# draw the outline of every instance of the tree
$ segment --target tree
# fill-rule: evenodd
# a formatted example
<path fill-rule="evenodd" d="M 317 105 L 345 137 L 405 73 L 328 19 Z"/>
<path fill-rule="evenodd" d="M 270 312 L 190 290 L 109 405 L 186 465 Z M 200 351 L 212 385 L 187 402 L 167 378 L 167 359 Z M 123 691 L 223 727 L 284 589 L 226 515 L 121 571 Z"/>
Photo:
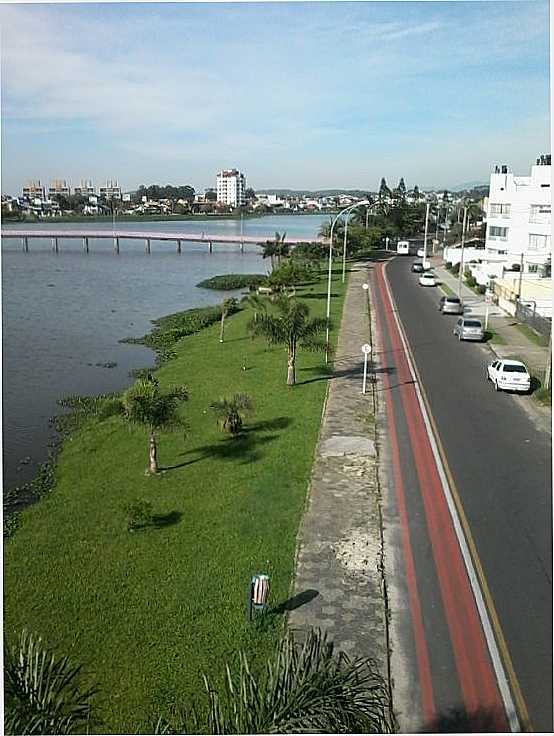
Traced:
<path fill-rule="evenodd" d="M 384 176 L 381 180 L 378 196 L 380 200 L 384 200 L 391 196 L 391 192 L 388 186 L 387 185 Z"/>
<path fill-rule="evenodd" d="M 396 198 L 401 201 L 401 202 L 405 200 L 406 194 L 406 186 L 403 177 L 401 177 L 399 183 L 394 192 Z"/>
<path fill-rule="evenodd" d="M 217 193 L 214 191 L 210 190 L 205 193 L 205 200 L 209 202 L 213 202 L 217 201 Z"/>
<path fill-rule="evenodd" d="M 81 666 L 73 664 L 67 656 L 61 656 L 43 645 L 42 639 L 24 630 L 16 643 L 6 647 L 4 652 L 5 734 L 65 734 L 89 732 L 91 717 L 91 700 L 97 690 L 92 687 L 83 687 L 81 683 Z"/>
<path fill-rule="evenodd" d="M 420 191 L 418 185 L 415 185 L 414 188 L 413 193 L 413 197 L 416 201 L 420 199 L 421 196 Z"/>
<path fill-rule="evenodd" d="M 149 463 L 147 473 L 156 474 L 158 470 L 156 432 L 161 430 L 173 431 L 184 425 L 177 412 L 179 403 L 188 399 L 188 392 L 185 386 L 175 387 L 164 393 L 160 391 L 157 379 L 151 377 L 139 380 L 123 395 L 123 408 L 126 419 L 131 423 L 146 427 L 149 435 Z"/>
<path fill-rule="evenodd" d="M 226 317 L 236 309 L 237 305 L 237 300 L 231 297 L 224 299 L 220 306 L 221 312 L 220 340 L 222 344 L 224 341 L 224 325 Z"/>
<path fill-rule="evenodd" d="M 255 191 L 254 189 L 249 187 L 245 191 L 245 199 L 248 201 L 252 201 L 256 200 L 256 196 Z"/>
<path fill-rule="evenodd" d="M 205 675 L 204 683 L 208 704 L 199 711 L 183 709 L 182 733 L 238 734 L 305 733 L 394 733 L 396 724 L 392 712 L 389 691 L 385 680 L 378 672 L 374 661 L 368 658 L 351 659 L 342 652 L 335 653 L 333 644 L 318 630 L 311 630 L 301 647 L 295 643 L 291 634 L 287 634 L 282 640 L 278 649 L 267 663 L 265 674 L 260 675 L 253 669 L 244 653 L 239 653 L 238 672 L 233 673 L 227 664 L 224 691 L 219 693 Z M 160 719 L 157 733 L 170 732 Z"/>
<path fill-rule="evenodd" d="M 309 309 L 306 304 L 295 299 L 281 296 L 275 302 L 278 314 L 258 314 L 257 319 L 248 321 L 248 329 L 252 334 L 265 336 L 270 344 L 284 344 L 287 348 L 287 385 L 291 386 L 295 384 L 295 374 L 297 346 L 310 350 L 324 351 L 326 346 L 324 341 L 318 339 L 318 336 L 326 330 L 327 322 L 325 318 L 315 318 L 309 319 Z"/>
<path fill-rule="evenodd" d="M 210 407 L 218 416 L 220 425 L 222 430 L 235 436 L 239 434 L 242 428 L 245 416 L 253 411 L 253 404 L 251 398 L 247 394 L 237 393 L 230 398 L 223 398 L 211 404 Z"/>

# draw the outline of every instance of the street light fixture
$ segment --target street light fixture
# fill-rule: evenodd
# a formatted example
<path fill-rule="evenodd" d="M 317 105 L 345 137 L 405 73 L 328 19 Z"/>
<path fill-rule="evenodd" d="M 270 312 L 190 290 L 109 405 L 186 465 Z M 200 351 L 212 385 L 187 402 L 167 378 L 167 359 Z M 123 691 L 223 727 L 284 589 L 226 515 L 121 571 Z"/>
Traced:
<path fill-rule="evenodd" d="M 331 285 L 332 271 L 332 257 L 333 235 L 334 227 L 338 219 L 345 213 L 359 206 L 364 206 L 370 204 L 369 200 L 363 200 L 347 207 L 337 214 L 332 223 L 329 240 L 329 253 L 328 276 L 328 285 L 327 302 L 326 319 L 327 323 L 326 330 L 326 339 L 325 362 L 328 363 L 329 353 L 329 340 L 330 318 Z M 343 257 L 343 264 L 344 262 L 344 256 Z"/>

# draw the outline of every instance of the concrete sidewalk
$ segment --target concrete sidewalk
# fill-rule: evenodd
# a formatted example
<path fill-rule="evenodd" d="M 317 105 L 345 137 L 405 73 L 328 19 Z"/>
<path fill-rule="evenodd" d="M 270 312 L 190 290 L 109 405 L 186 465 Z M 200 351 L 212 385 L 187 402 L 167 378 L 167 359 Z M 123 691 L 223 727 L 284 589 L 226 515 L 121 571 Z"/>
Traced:
<path fill-rule="evenodd" d="M 495 338 L 487 343 L 492 352 L 499 358 L 522 360 L 527 365 L 528 369 L 542 381 L 544 376 L 548 355 L 548 348 L 537 344 L 527 337 L 516 325 L 520 324 L 518 320 L 507 314 L 496 305 L 487 305 L 483 296 L 477 294 L 466 285 L 462 283 L 461 296 L 466 308 L 465 314 L 474 316 L 483 320 L 488 306 L 488 326 L 496 333 Z M 457 295 L 458 291 L 458 278 L 445 269 L 441 258 L 436 257 L 431 260 L 432 266 L 439 280 L 443 283 Z"/>
<path fill-rule="evenodd" d="M 362 394 L 363 367 L 362 344 L 371 342 L 367 294 L 362 287 L 368 276 L 368 264 L 361 264 L 351 273 L 345 300 L 337 349 L 334 361 L 335 373 L 330 382 L 313 468 L 307 505 L 300 534 L 293 602 L 294 609 L 289 614 L 288 623 L 300 641 L 311 626 L 326 630 L 338 649 L 351 656 L 371 657 L 376 661 L 383 676 L 388 679 L 386 612 L 382 572 L 382 540 L 379 484 L 377 470 L 374 411 L 372 384 L 368 381 L 368 393 Z"/>

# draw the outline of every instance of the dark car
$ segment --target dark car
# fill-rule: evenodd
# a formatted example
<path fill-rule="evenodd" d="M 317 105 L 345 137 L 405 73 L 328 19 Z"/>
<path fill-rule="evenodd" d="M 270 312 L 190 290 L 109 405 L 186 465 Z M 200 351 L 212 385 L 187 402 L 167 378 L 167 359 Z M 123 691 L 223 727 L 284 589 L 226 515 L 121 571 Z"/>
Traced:
<path fill-rule="evenodd" d="M 424 270 L 423 263 L 421 262 L 414 262 L 411 267 L 411 271 L 417 273 L 422 273 Z"/>
<path fill-rule="evenodd" d="M 461 300 L 457 297 L 448 296 L 444 296 L 440 299 L 438 308 L 441 313 L 446 314 L 456 314 L 458 315 L 463 314 L 463 304 Z"/>

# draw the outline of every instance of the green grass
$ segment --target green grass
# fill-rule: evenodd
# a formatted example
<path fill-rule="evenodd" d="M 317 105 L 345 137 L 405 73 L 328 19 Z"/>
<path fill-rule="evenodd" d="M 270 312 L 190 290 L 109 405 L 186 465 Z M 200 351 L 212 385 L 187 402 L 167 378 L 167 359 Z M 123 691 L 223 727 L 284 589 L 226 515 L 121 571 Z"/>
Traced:
<path fill-rule="evenodd" d="M 439 290 L 440 288 L 446 296 L 457 296 L 455 292 L 446 284 L 442 282 L 437 286 L 439 286 Z"/>
<path fill-rule="evenodd" d="M 242 289 L 250 287 L 256 287 L 264 284 L 267 280 L 267 276 L 263 274 L 225 274 L 223 275 L 217 275 L 196 284 L 197 287 L 218 290 L 227 290 Z"/>
<path fill-rule="evenodd" d="M 161 384 L 187 384 L 191 397 L 182 410 L 191 427 L 186 439 L 180 434 L 161 434 L 158 460 L 165 471 L 157 477 L 146 477 L 147 435 L 138 428 L 126 426 L 120 417 L 90 421 L 67 441 L 58 461 L 56 486 L 50 494 L 21 514 L 19 527 L 4 548 L 5 633 L 12 638 L 23 626 L 43 636 L 44 640 L 83 664 L 91 680 L 101 686 L 95 709 L 104 722 L 99 731 L 123 733 L 152 732 L 153 724 L 176 700 L 190 704 L 202 691 L 201 672 L 206 670 L 217 683 L 225 661 L 233 661 L 242 647 L 260 667 L 282 633 L 282 617 L 268 617 L 269 626 L 249 626 L 244 622 L 247 585 L 252 573 L 265 570 L 272 575 L 271 606 L 287 600 L 293 573 L 296 537 L 304 505 L 326 387 L 322 354 L 298 353 L 297 387 L 286 388 L 286 350 L 246 336 L 247 309 L 227 319 L 224 344 L 220 344 L 217 323 L 175 344 L 176 358 L 163 364 L 157 374 Z M 240 440 L 222 435 L 209 406 L 214 399 L 241 391 L 251 395 L 256 410 Z M 138 497 L 151 502 L 159 524 L 142 532 L 128 533 L 123 505 Z M 305 289 L 312 315 L 325 315 L 326 283 L 322 280 Z M 332 311 L 334 341 L 342 307 L 343 288 L 339 269 L 334 273 Z"/>
<path fill-rule="evenodd" d="M 488 342 L 499 345 L 505 345 L 506 341 L 502 337 L 501 335 L 491 328 L 487 328 L 485 331 L 485 341 Z"/>
<path fill-rule="evenodd" d="M 548 347 L 549 338 L 545 336 L 541 335 L 537 333 L 526 324 L 518 323 L 514 325 L 528 340 L 537 345 L 543 347 Z"/>

